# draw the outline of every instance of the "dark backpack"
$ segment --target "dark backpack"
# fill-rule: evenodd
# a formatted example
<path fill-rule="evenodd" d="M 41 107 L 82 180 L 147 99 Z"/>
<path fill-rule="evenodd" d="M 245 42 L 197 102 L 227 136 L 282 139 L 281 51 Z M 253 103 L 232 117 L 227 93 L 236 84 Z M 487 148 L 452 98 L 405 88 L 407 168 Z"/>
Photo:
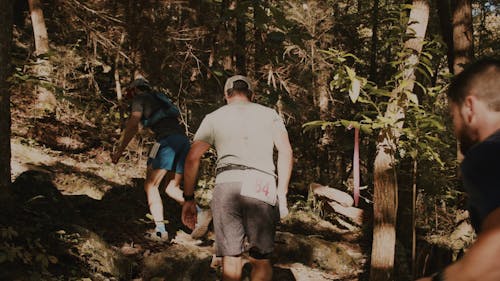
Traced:
<path fill-rule="evenodd" d="M 162 92 L 153 91 L 149 93 L 157 100 L 160 105 L 160 107 L 155 111 L 147 118 L 143 117 L 141 121 L 144 127 L 151 127 L 159 121 L 166 118 L 177 118 L 180 116 L 180 112 L 176 105 Z"/>

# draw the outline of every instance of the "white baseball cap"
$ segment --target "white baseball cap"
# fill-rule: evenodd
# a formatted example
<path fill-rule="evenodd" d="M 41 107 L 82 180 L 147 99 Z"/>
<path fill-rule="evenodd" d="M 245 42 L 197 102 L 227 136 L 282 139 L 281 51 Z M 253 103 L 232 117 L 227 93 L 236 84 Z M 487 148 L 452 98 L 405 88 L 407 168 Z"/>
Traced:
<path fill-rule="evenodd" d="M 233 89 L 234 85 L 234 82 L 238 81 L 242 81 L 246 83 L 249 91 L 253 92 L 252 85 L 250 79 L 245 76 L 240 75 L 236 75 L 227 79 L 224 88 L 224 93 L 227 93 L 227 91 Z"/>

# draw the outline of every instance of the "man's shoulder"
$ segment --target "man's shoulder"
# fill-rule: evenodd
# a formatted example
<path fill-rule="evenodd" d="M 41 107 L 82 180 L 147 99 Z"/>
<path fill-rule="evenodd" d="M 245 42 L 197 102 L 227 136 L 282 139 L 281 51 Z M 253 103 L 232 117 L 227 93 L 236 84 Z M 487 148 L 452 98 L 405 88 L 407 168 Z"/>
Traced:
<path fill-rule="evenodd" d="M 465 156 L 464 163 L 466 169 L 472 169 L 478 171 L 482 171 L 488 173 L 494 170 L 500 169 L 500 134 L 496 133 L 484 141 L 472 147 Z"/>
<path fill-rule="evenodd" d="M 272 108 L 267 106 L 261 105 L 263 104 L 253 103 L 253 102 L 250 104 L 259 110 L 265 111 L 266 112 L 273 113 L 276 111 Z"/>
<path fill-rule="evenodd" d="M 494 158 L 498 159 L 499 162 L 500 160 L 500 155 L 496 154 L 500 152 L 500 132 L 497 132 L 489 137 L 485 140 L 472 147 L 468 153 L 467 154 L 468 157 L 475 158 L 479 157 L 482 158 L 486 157 L 489 158 Z"/>
<path fill-rule="evenodd" d="M 272 116 L 276 115 L 276 111 L 272 108 L 256 103 L 251 102 L 245 106 L 247 106 L 252 109 L 251 110 L 250 112 L 252 112 L 257 116 L 263 117 L 268 116 Z M 234 108 L 233 106 L 229 105 L 225 105 L 217 109 L 206 115 L 207 118 L 228 118 L 229 115 L 234 114 L 239 114 L 238 112 L 233 110 Z"/>

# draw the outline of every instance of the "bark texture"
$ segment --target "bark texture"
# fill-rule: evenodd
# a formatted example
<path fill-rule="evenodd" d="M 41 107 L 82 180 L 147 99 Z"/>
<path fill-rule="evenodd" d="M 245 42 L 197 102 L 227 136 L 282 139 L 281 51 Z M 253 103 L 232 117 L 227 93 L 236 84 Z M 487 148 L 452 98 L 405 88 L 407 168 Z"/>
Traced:
<path fill-rule="evenodd" d="M 453 74 L 459 74 L 463 69 L 463 67 L 473 59 L 473 39 L 472 32 L 473 28 L 472 23 L 472 7 L 471 0 L 455 0 L 452 20 L 453 36 Z"/>
<path fill-rule="evenodd" d="M 437 10 L 440 22 L 441 36 L 442 34 L 443 39 L 447 46 L 447 60 L 449 71 L 453 74 L 453 61 L 454 63 L 453 54 L 454 54 L 453 49 L 453 35 L 451 21 L 451 4 L 449 0 L 437 0 Z"/>
<path fill-rule="evenodd" d="M 35 52 L 37 56 L 46 54 L 49 50 L 49 44 L 47 30 L 43 13 L 42 7 L 42 3 L 38 0 L 29 0 L 28 3 L 29 3 L 30 13 L 32 23 L 35 42 Z"/>
<path fill-rule="evenodd" d="M 50 83 L 51 65 L 47 58 L 43 57 L 49 52 L 49 43 L 47 30 L 43 13 L 42 4 L 40 0 L 28 0 L 33 30 L 35 45 L 36 65 L 32 68 L 35 74 L 41 82 L 35 86 L 35 91 L 37 96 L 38 102 L 36 106 L 39 110 L 54 112 L 57 101 L 53 93 L 48 88 L 47 84 L 43 85 L 43 83 Z"/>
<path fill-rule="evenodd" d="M 10 50 L 12 38 L 12 1 L 8 0 L 1 0 L 0 3 L 0 83 L 0 199 L 5 197 L 8 193 L 11 182 L 10 161 L 11 154 L 10 139 L 11 126 L 10 107 L 10 94 L 7 81 L 10 71 Z"/>
<path fill-rule="evenodd" d="M 406 93 L 411 93 L 414 87 L 415 75 L 415 68 L 418 64 L 427 27 L 429 15 L 429 2 L 424 0 L 414 0 L 409 19 L 407 34 L 413 34 L 412 38 L 406 41 L 404 47 L 409 54 L 402 65 L 403 77 L 398 87 L 394 90 L 384 117 L 397 121 L 394 126 L 381 130 L 378 139 L 377 149 L 374 166 L 374 222 L 370 277 L 370 281 L 394 280 L 393 274 L 396 238 L 396 223 L 398 202 L 397 193 L 398 189 L 396 172 L 394 168 L 394 161 L 397 144 L 403 125 L 403 121 L 408 103 L 408 97 Z"/>

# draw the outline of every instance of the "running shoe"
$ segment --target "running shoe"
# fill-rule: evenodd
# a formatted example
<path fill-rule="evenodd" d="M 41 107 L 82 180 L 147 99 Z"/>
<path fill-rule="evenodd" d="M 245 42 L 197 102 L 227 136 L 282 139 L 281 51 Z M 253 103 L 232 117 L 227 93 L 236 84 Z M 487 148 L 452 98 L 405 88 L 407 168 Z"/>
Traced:
<path fill-rule="evenodd" d="M 202 209 L 197 206 L 197 222 L 195 226 L 195 229 L 192 231 L 191 236 L 194 239 L 198 239 L 202 237 L 207 233 L 209 225 L 212 220 L 212 214 L 211 209 Z"/>

